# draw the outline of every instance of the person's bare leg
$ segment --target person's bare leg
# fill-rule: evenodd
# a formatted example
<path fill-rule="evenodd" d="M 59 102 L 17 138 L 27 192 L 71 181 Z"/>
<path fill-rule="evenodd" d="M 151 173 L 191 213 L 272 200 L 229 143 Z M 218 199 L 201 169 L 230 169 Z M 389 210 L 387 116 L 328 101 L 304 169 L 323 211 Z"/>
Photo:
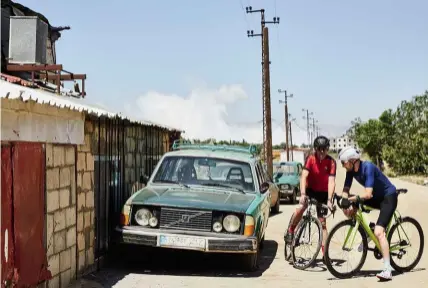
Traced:
<path fill-rule="evenodd" d="M 323 236 L 322 241 L 322 247 L 321 245 L 323 255 L 324 257 L 324 249 L 328 234 L 327 229 L 326 223 L 326 219 L 324 218 L 319 218 L 320 221 L 322 225 L 322 232 Z"/>
<path fill-rule="evenodd" d="M 374 233 L 377 238 L 379 241 L 380 247 L 384 262 L 384 269 L 381 273 L 377 274 L 377 277 L 380 278 L 387 280 L 392 279 L 392 274 L 391 276 L 392 268 L 390 264 L 390 259 L 389 244 L 386 237 L 385 230 L 382 226 L 380 226 L 376 225 L 375 228 Z"/>

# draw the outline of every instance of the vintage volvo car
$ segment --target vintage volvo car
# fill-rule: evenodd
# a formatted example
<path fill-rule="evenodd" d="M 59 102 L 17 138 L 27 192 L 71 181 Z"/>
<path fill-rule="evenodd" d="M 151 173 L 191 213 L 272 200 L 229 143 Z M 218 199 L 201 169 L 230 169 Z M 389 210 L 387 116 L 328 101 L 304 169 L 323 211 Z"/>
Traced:
<path fill-rule="evenodd" d="M 258 267 L 259 251 L 263 244 L 265 233 L 269 218 L 271 203 L 271 190 L 279 189 L 266 174 L 257 156 L 255 146 L 241 147 L 210 145 L 195 145 L 190 143 L 174 142 L 173 151 L 166 153 L 158 163 L 149 179 L 142 179 L 147 186 L 130 196 L 124 205 L 121 216 L 121 225 L 116 228 L 120 235 L 121 242 L 148 246 L 181 249 L 197 250 L 205 252 L 242 254 L 245 270 L 255 271 Z"/>
<path fill-rule="evenodd" d="M 292 205 L 297 203 L 297 197 L 300 196 L 300 178 L 303 168 L 302 163 L 296 162 L 291 161 L 289 162 L 280 162 L 274 163 L 274 172 L 273 176 L 274 182 L 278 185 L 280 193 L 280 199 L 288 199 Z"/>

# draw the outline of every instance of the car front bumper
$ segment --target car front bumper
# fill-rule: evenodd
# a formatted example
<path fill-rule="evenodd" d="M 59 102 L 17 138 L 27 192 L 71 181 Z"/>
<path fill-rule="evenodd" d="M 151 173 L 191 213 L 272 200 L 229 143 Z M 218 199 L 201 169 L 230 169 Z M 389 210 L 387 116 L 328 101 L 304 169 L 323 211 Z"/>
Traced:
<path fill-rule="evenodd" d="M 124 227 L 116 227 L 116 230 L 119 234 L 120 242 L 126 244 L 133 244 L 154 247 L 170 248 L 175 249 L 194 250 L 212 253 L 256 253 L 258 249 L 258 242 L 256 237 L 251 236 L 251 237 L 239 235 L 217 234 L 219 233 L 175 230 L 168 230 L 148 228 L 133 226 L 126 226 Z"/>
<path fill-rule="evenodd" d="M 282 189 L 279 191 L 281 196 L 289 196 L 293 195 L 294 191 L 293 189 Z"/>

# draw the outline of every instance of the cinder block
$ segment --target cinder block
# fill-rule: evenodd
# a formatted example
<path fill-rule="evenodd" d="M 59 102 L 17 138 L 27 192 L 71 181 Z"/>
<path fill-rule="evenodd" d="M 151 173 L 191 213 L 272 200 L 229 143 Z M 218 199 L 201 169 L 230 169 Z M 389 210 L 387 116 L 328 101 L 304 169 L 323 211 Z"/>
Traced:
<path fill-rule="evenodd" d="M 94 171 L 94 158 L 92 154 L 91 153 L 87 153 L 86 156 L 86 170 L 89 171 Z"/>
<path fill-rule="evenodd" d="M 46 204 L 46 208 L 48 213 L 53 212 L 59 209 L 60 205 L 60 194 L 59 190 L 55 190 L 51 191 L 48 191 L 46 195 L 47 195 Z"/>
<path fill-rule="evenodd" d="M 54 213 L 54 232 L 56 232 L 62 230 L 66 228 L 66 214 L 65 210 L 59 210 Z"/>
<path fill-rule="evenodd" d="M 76 246 L 72 246 L 74 247 L 71 247 L 71 279 L 76 279 L 76 274 L 77 264 L 76 266 L 77 261 Z"/>
<path fill-rule="evenodd" d="M 70 188 L 68 187 L 64 188 L 62 188 L 59 192 L 60 208 L 64 208 L 69 206 L 70 204 Z"/>
<path fill-rule="evenodd" d="M 77 237 L 77 247 L 78 251 L 86 250 L 85 249 L 85 240 L 84 233 L 82 232 L 78 232 Z"/>
<path fill-rule="evenodd" d="M 73 205 L 72 207 L 66 208 L 66 227 L 74 226 L 76 223 L 76 209 Z"/>
<path fill-rule="evenodd" d="M 90 120 L 86 120 L 88 121 L 85 121 L 85 134 L 89 134 L 93 132 L 94 129 L 93 124 Z"/>
<path fill-rule="evenodd" d="M 55 145 L 54 144 L 53 149 L 54 167 L 60 167 L 64 165 L 65 163 L 65 146 L 59 145 Z"/>
<path fill-rule="evenodd" d="M 82 192 L 83 193 L 78 193 L 77 200 L 77 207 L 78 211 L 81 211 L 85 206 L 86 197 L 86 193 Z"/>
<path fill-rule="evenodd" d="M 69 187 L 71 184 L 71 173 L 70 171 L 71 167 L 69 166 L 65 167 L 62 167 L 60 170 L 60 188 L 67 187 Z"/>
<path fill-rule="evenodd" d="M 83 173 L 85 173 L 81 171 L 77 173 L 77 188 L 81 188 L 79 189 L 77 190 L 82 190 L 83 186 Z"/>
<path fill-rule="evenodd" d="M 67 249 L 59 253 L 60 256 L 60 271 L 63 272 L 71 268 L 71 249 Z"/>
<path fill-rule="evenodd" d="M 47 214 L 46 217 L 46 226 L 47 234 L 46 238 L 47 248 L 47 256 L 49 256 L 53 255 L 54 251 L 53 246 L 54 248 L 54 240 L 53 235 L 54 237 L 53 230 L 54 222 L 54 218 L 53 214 Z"/>
<path fill-rule="evenodd" d="M 60 276 L 61 288 L 64 287 L 68 287 L 71 281 L 71 269 L 68 269 L 60 274 Z"/>
<path fill-rule="evenodd" d="M 54 166 L 53 155 L 53 144 L 47 143 L 45 147 L 46 159 L 46 166 L 48 167 L 52 167 Z"/>
<path fill-rule="evenodd" d="M 78 256 L 78 272 L 82 272 L 85 268 L 86 267 L 85 263 L 86 263 L 85 259 L 86 255 L 86 250 L 81 250 L 83 251 L 79 251 Z"/>
<path fill-rule="evenodd" d="M 84 228 L 90 227 L 91 225 L 91 217 L 90 213 L 92 212 L 88 211 L 86 212 L 84 212 Z"/>
<path fill-rule="evenodd" d="M 77 171 L 84 171 L 86 168 L 86 153 L 84 152 L 80 152 L 78 153 L 77 164 Z"/>
<path fill-rule="evenodd" d="M 94 252 L 93 247 L 90 247 L 90 248 L 86 250 L 86 255 L 87 263 L 88 267 L 89 265 L 93 265 L 94 263 Z"/>
<path fill-rule="evenodd" d="M 47 190 L 51 190 L 58 189 L 59 187 L 59 168 L 49 168 L 51 169 L 47 169 L 46 174 Z"/>
<path fill-rule="evenodd" d="M 59 254 L 54 254 L 48 258 L 48 266 L 50 273 L 51 271 L 52 276 L 55 276 L 59 274 Z"/>
<path fill-rule="evenodd" d="M 95 242 L 94 234 L 94 230 L 92 229 L 91 228 L 90 233 L 89 242 L 90 246 L 94 246 Z"/>
<path fill-rule="evenodd" d="M 70 146 L 66 148 L 66 152 L 65 163 L 67 165 L 74 165 L 75 163 L 75 150 L 74 146 Z"/>
<path fill-rule="evenodd" d="M 72 167 L 70 171 L 71 173 L 71 184 L 70 188 L 71 200 L 71 205 L 75 205 L 77 200 L 76 189 L 75 169 Z"/>
<path fill-rule="evenodd" d="M 53 279 L 48 280 L 48 288 L 59 288 L 60 286 L 60 279 L 59 275 L 52 278 Z"/>
<path fill-rule="evenodd" d="M 77 221 L 77 230 L 78 232 L 82 232 L 84 227 L 84 215 L 83 217 L 84 213 L 82 212 L 78 212 Z"/>
<path fill-rule="evenodd" d="M 91 208 L 94 207 L 94 193 L 91 189 L 91 191 L 86 192 L 86 206 L 87 208 Z"/>
<path fill-rule="evenodd" d="M 54 233 L 54 252 L 55 254 L 59 253 L 65 249 L 66 247 L 66 232 L 67 231 L 64 230 Z"/>
<path fill-rule="evenodd" d="M 92 188 L 93 179 L 92 178 L 92 173 L 90 172 L 85 172 L 83 175 L 83 190 L 86 191 L 91 190 Z"/>
<path fill-rule="evenodd" d="M 76 244 L 76 228 L 74 227 L 69 227 L 66 233 L 66 247 L 69 248 L 74 247 Z"/>

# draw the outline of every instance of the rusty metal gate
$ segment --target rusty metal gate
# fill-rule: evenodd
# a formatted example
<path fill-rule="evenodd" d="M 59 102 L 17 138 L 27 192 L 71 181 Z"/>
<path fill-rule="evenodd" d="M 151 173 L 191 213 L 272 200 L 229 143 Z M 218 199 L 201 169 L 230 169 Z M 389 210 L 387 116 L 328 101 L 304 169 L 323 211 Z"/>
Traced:
<path fill-rule="evenodd" d="M 4 199 L 2 196 L 2 251 L 7 251 L 6 256 L 2 255 L 2 276 L 2 285 L 5 279 L 11 281 L 19 287 L 33 286 L 52 277 L 48 269 L 45 246 L 45 233 L 44 229 L 45 219 L 45 155 L 43 145 L 38 143 L 18 142 L 8 146 L 2 145 L 2 192 Z"/>
<path fill-rule="evenodd" d="M 165 129 L 152 126 L 146 126 L 139 124 L 133 124 L 126 120 L 115 118 L 93 118 L 93 123 L 98 127 L 96 136 L 97 142 L 94 150 L 95 170 L 94 174 L 95 194 L 96 233 L 95 254 L 96 259 L 103 256 L 107 253 L 115 235 L 114 231 L 120 220 L 120 213 L 123 206 L 132 193 L 133 182 L 139 179 L 141 175 L 151 175 L 157 163 L 168 148 L 166 144 L 168 137 L 163 137 Z M 130 137 L 138 140 L 132 145 L 126 141 Z M 126 166 L 130 161 L 133 165 L 132 169 Z M 180 136 L 179 133 L 174 137 Z"/>

